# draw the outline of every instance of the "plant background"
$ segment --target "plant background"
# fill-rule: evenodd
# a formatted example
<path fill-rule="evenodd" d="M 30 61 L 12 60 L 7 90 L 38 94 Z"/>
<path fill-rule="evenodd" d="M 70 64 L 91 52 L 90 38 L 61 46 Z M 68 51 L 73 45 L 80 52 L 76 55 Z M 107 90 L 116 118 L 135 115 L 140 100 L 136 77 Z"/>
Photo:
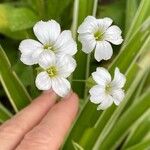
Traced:
<path fill-rule="evenodd" d="M 40 94 L 40 93 L 35 86 L 34 82 L 36 74 L 35 68 L 24 65 L 19 59 L 20 55 L 18 48 L 20 41 L 26 38 L 35 38 L 32 28 L 35 23 L 40 20 L 45 20 L 54 19 L 61 24 L 62 30 L 67 29 L 71 29 L 75 40 L 77 36 L 76 30 L 86 16 L 91 15 L 98 17 L 96 18 L 108 17 L 112 18 L 115 24 L 119 26 L 123 32 L 124 43 L 120 46 L 113 46 L 114 52 L 113 58 L 108 61 L 103 61 L 99 63 L 94 60 L 93 54 L 89 55 L 84 54 L 81 50 L 81 45 L 78 41 L 78 52 L 75 57 L 77 61 L 78 66 L 73 75 L 69 78 L 73 89 L 80 97 L 80 113 L 62 148 L 64 150 L 107 150 L 111 149 L 146 150 L 150 149 L 150 70 L 149 72 L 150 64 L 150 0 L 64 0 L 1 0 L 0 3 L 0 84 L 0 123 L 3 123 L 17 112 L 29 104 L 31 100 Z M 126 97 L 119 107 L 115 107 L 114 105 L 105 111 L 96 111 L 97 106 L 89 102 L 88 95 L 88 89 L 95 84 L 90 77 L 90 73 L 94 71 L 97 66 L 103 66 L 109 69 L 110 73 L 113 75 L 114 69 L 116 66 L 120 68 L 121 72 L 127 76 L 127 82 L 125 87 L 126 93 Z"/>

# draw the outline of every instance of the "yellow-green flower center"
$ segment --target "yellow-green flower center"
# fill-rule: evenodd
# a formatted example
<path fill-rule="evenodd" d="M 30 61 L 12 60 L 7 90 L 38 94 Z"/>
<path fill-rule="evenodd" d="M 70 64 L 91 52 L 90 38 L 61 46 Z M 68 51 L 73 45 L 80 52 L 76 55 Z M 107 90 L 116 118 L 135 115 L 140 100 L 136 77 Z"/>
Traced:
<path fill-rule="evenodd" d="M 54 50 L 53 46 L 49 44 L 45 44 L 43 48 L 45 49 L 43 50 L 49 50 L 54 51 Z"/>
<path fill-rule="evenodd" d="M 57 74 L 57 68 L 54 66 L 52 66 L 46 70 L 49 76 L 51 77 L 55 77 Z"/>
<path fill-rule="evenodd" d="M 112 89 L 112 88 L 111 84 L 107 84 L 105 88 L 106 93 L 109 94 L 111 93 Z"/>
<path fill-rule="evenodd" d="M 99 41 L 103 40 L 104 36 L 104 33 L 101 31 L 96 31 L 94 34 L 95 39 L 98 41 Z"/>

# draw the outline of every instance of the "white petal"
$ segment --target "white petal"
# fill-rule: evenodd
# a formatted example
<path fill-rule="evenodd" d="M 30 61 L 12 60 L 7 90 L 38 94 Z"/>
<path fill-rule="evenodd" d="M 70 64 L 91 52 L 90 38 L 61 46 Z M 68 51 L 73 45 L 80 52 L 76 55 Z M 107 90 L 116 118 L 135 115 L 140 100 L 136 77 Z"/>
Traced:
<path fill-rule="evenodd" d="M 67 79 L 63 78 L 53 78 L 52 81 L 52 88 L 56 93 L 57 94 L 62 97 L 66 96 L 70 91 L 71 87 L 69 81 Z"/>
<path fill-rule="evenodd" d="M 39 64 L 42 68 L 46 69 L 50 67 L 51 66 L 55 66 L 56 60 L 55 54 L 51 51 L 48 51 L 47 50 L 43 51 L 40 55 L 39 60 Z"/>
<path fill-rule="evenodd" d="M 101 102 L 102 101 L 101 97 L 103 96 L 101 95 L 105 95 L 105 89 L 102 87 L 98 85 L 96 85 L 92 87 L 89 92 L 91 96 L 90 97 L 90 101 L 93 103 L 97 104 Z"/>
<path fill-rule="evenodd" d="M 105 88 L 99 85 L 96 85 L 92 87 L 89 91 L 90 95 L 92 95 L 93 97 L 93 95 L 101 97 L 100 96 L 105 93 Z"/>
<path fill-rule="evenodd" d="M 64 56 L 57 57 L 57 65 L 56 63 L 58 70 L 59 77 L 60 76 L 66 78 L 71 75 L 71 73 L 75 70 L 76 66 L 76 62 L 74 58 L 68 55 L 62 55 Z"/>
<path fill-rule="evenodd" d="M 112 82 L 112 87 L 115 89 L 119 89 L 123 87 L 124 87 L 126 81 L 126 77 L 121 73 L 120 72 L 118 68 L 116 68 L 115 71 L 114 78 Z"/>
<path fill-rule="evenodd" d="M 105 85 L 111 82 L 111 76 L 108 71 L 104 68 L 100 67 L 99 66 L 96 70 L 96 72 L 94 72 L 93 71 L 92 76 L 96 83 L 103 87 L 107 86 Z"/>
<path fill-rule="evenodd" d="M 104 110 L 111 106 L 113 102 L 113 98 L 112 97 L 108 95 L 109 96 L 105 96 L 105 98 L 97 108 L 97 110 Z"/>
<path fill-rule="evenodd" d="M 22 54 L 28 55 L 33 53 L 40 49 L 40 51 L 43 47 L 44 46 L 40 43 L 34 40 L 30 39 L 28 39 L 21 41 L 21 42 L 19 46 L 19 50 L 20 50 Z"/>
<path fill-rule="evenodd" d="M 104 36 L 105 40 L 106 40 L 116 45 L 118 45 L 122 43 L 123 41 L 121 34 L 122 32 L 120 28 L 114 25 L 110 27 L 109 27 L 105 33 L 104 35 L 105 37 Z"/>
<path fill-rule="evenodd" d="M 97 19 L 99 27 L 100 30 L 101 28 L 101 31 L 105 31 L 112 23 L 114 21 L 110 18 L 106 17 L 102 19 Z"/>
<path fill-rule="evenodd" d="M 91 95 L 93 96 L 90 96 L 90 101 L 95 104 L 99 104 L 101 101 L 100 97 L 95 95 Z"/>
<path fill-rule="evenodd" d="M 113 90 L 112 92 L 112 96 L 114 99 L 114 103 L 117 105 L 119 105 L 121 101 L 122 101 L 125 96 L 125 94 L 123 90 L 121 89 L 117 89 L 119 90 Z"/>
<path fill-rule="evenodd" d="M 110 59 L 112 57 L 113 51 L 111 46 L 110 43 L 109 43 L 106 41 L 101 41 L 97 42 L 95 50 L 95 52 L 94 56 L 97 61 L 106 60 Z"/>
<path fill-rule="evenodd" d="M 52 20 L 45 22 L 44 21 L 40 21 L 36 23 L 34 27 L 33 26 L 34 33 L 38 39 L 38 40 L 44 44 L 53 44 L 55 42 L 59 35 L 61 30 L 60 27 L 60 26 L 56 21 Z"/>
<path fill-rule="evenodd" d="M 82 43 L 82 51 L 86 53 L 90 53 L 95 47 L 96 43 L 96 41 L 93 34 L 87 33 L 83 34 L 81 34 L 78 36 L 78 40 Z"/>
<path fill-rule="evenodd" d="M 29 55 L 21 54 L 20 60 L 25 64 L 28 65 L 33 65 L 37 63 L 37 60 L 36 59 L 31 56 L 33 55 Z"/>
<path fill-rule="evenodd" d="M 66 30 L 62 32 L 59 36 L 56 42 L 53 47 L 54 47 L 54 48 L 56 51 L 56 53 L 61 53 L 65 54 L 74 55 L 77 51 L 77 45 L 75 41 L 73 40 L 72 35 L 70 30 Z"/>
<path fill-rule="evenodd" d="M 39 90 L 49 90 L 51 87 L 51 80 L 46 71 L 39 73 L 36 78 L 36 82 L 35 80 L 36 85 Z"/>
<path fill-rule="evenodd" d="M 91 16 L 87 16 L 83 22 L 79 27 L 77 32 L 80 33 L 91 33 L 93 30 L 98 28 L 98 26 L 97 19 L 95 17 Z"/>

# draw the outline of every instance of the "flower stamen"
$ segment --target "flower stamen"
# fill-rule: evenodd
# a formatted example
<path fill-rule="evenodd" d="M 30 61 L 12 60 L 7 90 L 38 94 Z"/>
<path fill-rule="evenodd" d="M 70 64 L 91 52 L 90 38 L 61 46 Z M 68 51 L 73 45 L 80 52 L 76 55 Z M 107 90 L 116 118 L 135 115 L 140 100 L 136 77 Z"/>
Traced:
<path fill-rule="evenodd" d="M 43 48 L 45 49 L 43 50 L 49 50 L 54 51 L 54 50 L 53 46 L 49 44 L 45 44 Z"/>
<path fill-rule="evenodd" d="M 49 77 L 53 77 L 57 76 L 57 68 L 54 66 L 52 66 L 46 70 L 49 76 Z"/>
<path fill-rule="evenodd" d="M 105 34 L 101 31 L 96 31 L 94 34 L 95 40 L 100 41 L 101 41 L 105 38 L 104 37 L 103 35 Z"/>
<path fill-rule="evenodd" d="M 105 88 L 106 93 L 109 94 L 111 93 L 112 89 L 112 88 L 111 84 L 107 84 Z"/>

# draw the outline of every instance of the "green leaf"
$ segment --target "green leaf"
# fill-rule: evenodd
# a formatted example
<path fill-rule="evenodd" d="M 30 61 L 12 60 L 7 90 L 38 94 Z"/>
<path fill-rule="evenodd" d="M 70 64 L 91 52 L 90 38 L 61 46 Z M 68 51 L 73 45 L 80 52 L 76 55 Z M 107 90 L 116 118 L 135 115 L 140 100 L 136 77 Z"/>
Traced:
<path fill-rule="evenodd" d="M 33 27 L 34 24 L 39 20 L 37 16 L 33 11 L 28 8 L 23 8 L 23 7 L 21 8 L 14 8 L 11 10 L 12 11 L 8 13 L 8 19 L 9 27 L 11 31 L 17 31 L 27 29 Z"/>
<path fill-rule="evenodd" d="M 149 150 L 150 148 L 150 143 L 149 145 L 150 141 L 150 140 L 146 140 L 148 141 L 144 141 L 139 143 L 138 144 L 128 148 L 128 149 L 125 150 Z"/>
<path fill-rule="evenodd" d="M 75 150 L 84 150 L 79 144 L 73 141 L 72 142 Z"/>
<path fill-rule="evenodd" d="M 137 0 L 127 0 L 126 3 L 126 11 L 125 15 L 126 13 L 125 27 L 125 32 L 126 34 L 131 25 L 135 15 L 138 8 L 138 4 Z"/>
<path fill-rule="evenodd" d="M 19 110 L 20 110 L 29 104 L 31 99 L 30 98 L 30 97 L 26 90 L 22 84 L 14 71 L 11 67 L 11 65 L 5 53 L 1 47 L 0 48 L 0 80 L 5 91 L 13 107 L 16 112 Z"/>
<path fill-rule="evenodd" d="M 8 109 L 7 111 L 7 107 L 6 109 L 0 102 L 0 123 L 2 123 L 7 120 L 11 117 L 12 117 L 12 115 L 9 111 Z"/>
<path fill-rule="evenodd" d="M 10 19 L 9 15 L 10 15 L 13 8 L 11 5 L 1 4 L 0 5 L 0 33 L 4 34 L 5 35 L 14 39 L 21 39 L 25 38 L 27 34 L 26 31 L 14 32 L 13 32 L 10 30 L 9 17 Z"/>
<path fill-rule="evenodd" d="M 134 35 L 135 31 L 138 30 L 138 29 L 141 25 L 150 15 L 150 10 L 149 12 L 150 5 L 150 1 L 148 0 L 141 0 L 140 5 L 141 6 L 139 6 L 133 21 L 128 33 L 127 34 L 125 41 L 125 43 L 131 39 L 129 38 L 133 37 L 131 36 Z"/>
<path fill-rule="evenodd" d="M 139 119 L 139 121 L 132 127 L 127 139 L 126 140 L 122 148 L 122 150 L 135 145 L 141 142 L 148 133 L 150 133 L 149 129 L 150 123 L 150 116 L 149 118 L 150 114 L 150 110 L 148 111 L 147 112 L 143 117 Z"/>
<path fill-rule="evenodd" d="M 46 7 L 45 5 L 46 10 L 47 18 L 59 20 L 57 19 L 60 18 L 61 15 L 65 9 L 72 1 L 70 0 L 60 0 L 62 1 L 58 0 L 47 0 L 46 4 L 45 2 Z"/>

